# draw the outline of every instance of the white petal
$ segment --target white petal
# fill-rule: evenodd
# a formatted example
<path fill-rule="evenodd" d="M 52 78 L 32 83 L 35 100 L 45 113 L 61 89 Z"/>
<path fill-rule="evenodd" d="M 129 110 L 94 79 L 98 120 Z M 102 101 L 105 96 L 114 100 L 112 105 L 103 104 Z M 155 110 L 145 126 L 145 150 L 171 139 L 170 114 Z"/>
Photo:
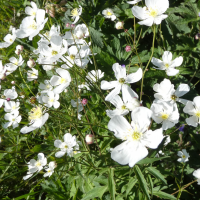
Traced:
<path fill-rule="evenodd" d="M 137 23 L 141 25 L 152 26 L 153 25 L 154 19 L 155 18 L 152 17 L 148 18 L 142 21 L 141 21 Z"/>
<path fill-rule="evenodd" d="M 62 146 L 62 141 L 60 140 L 55 140 L 54 142 L 54 146 L 58 148 L 61 148 Z"/>
<path fill-rule="evenodd" d="M 134 8 L 133 6 L 131 10 L 133 15 L 137 18 L 141 20 L 147 19 L 146 18 L 146 10 L 138 6 L 134 6 Z"/>
<path fill-rule="evenodd" d="M 55 157 L 59 158 L 65 155 L 66 152 L 60 151 L 56 153 L 55 152 Z"/>
<path fill-rule="evenodd" d="M 161 24 L 162 20 L 166 19 L 168 16 L 169 15 L 159 15 L 161 16 L 156 16 L 154 19 L 154 23 L 158 25 Z"/>
<path fill-rule="evenodd" d="M 106 90 L 112 89 L 113 88 L 117 86 L 118 82 L 119 81 L 110 81 L 112 82 L 105 81 L 101 81 L 101 89 Z"/>
<path fill-rule="evenodd" d="M 153 57 L 151 61 L 153 64 L 154 65 L 162 69 L 163 71 L 164 69 L 164 65 L 163 61 L 162 61 L 158 59 Z"/>
<path fill-rule="evenodd" d="M 116 88 L 111 91 L 106 97 L 105 100 L 108 101 L 112 100 L 114 97 L 115 96 L 119 94 L 121 89 L 121 84 L 118 84 Z"/>
<path fill-rule="evenodd" d="M 173 68 L 169 68 L 166 70 L 166 74 L 169 76 L 174 76 L 178 74 L 179 72 L 179 70 Z"/>
<path fill-rule="evenodd" d="M 196 116 L 192 116 L 186 119 L 186 123 L 191 126 L 196 127 L 198 126 L 198 118 Z"/>
<path fill-rule="evenodd" d="M 139 81 L 142 77 L 143 73 L 141 68 L 140 67 L 137 71 L 137 72 L 130 74 L 126 77 L 126 82 L 129 83 L 134 83 Z"/>
<path fill-rule="evenodd" d="M 188 84 L 180 84 L 175 92 L 175 95 L 178 97 L 180 97 L 184 95 L 190 91 L 190 88 Z"/>
<path fill-rule="evenodd" d="M 163 61 L 166 63 L 170 63 L 172 60 L 172 53 L 169 51 L 165 51 L 162 57 Z"/>
<path fill-rule="evenodd" d="M 183 60 L 183 57 L 181 56 L 173 60 L 170 66 L 171 67 L 178 67 L 182 64 Z"/>
<path fill-rule="evenodd" d="M 145 146 L 149 147 L 153 149 L 156 149 L 162 141 L 164 137 L 163 135 L 163 131 L 161 127 L 160 129 L 158 129 L 154 131 L 150 130 L 145 133 L 144 136 Z"/>

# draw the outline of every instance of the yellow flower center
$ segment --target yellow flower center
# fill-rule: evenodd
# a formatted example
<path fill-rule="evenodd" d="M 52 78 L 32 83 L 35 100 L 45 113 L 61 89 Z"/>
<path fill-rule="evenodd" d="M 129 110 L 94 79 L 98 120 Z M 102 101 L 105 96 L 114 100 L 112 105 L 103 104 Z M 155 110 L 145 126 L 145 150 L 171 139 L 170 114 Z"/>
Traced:
<path fill-rule="evenodd" d="M 126 106 L 124 105 L 120 108 L 123 110 L 127 109 L 126 108 Z"/>
<path fill-rule="evenodd" d="M 69 56 L 71 60 L 74 60 L 75 59 L 75 55 L 72 54 Z"/>
<path fill-rule="evenodd" d="M 35 165 L 38 167 L 42 166 L 41 165 L 40 161 L 37 161 Z"/>
<path fill-rule="evenodd" d="M 32 73 L 31 76 L 32 77 L 36 76 L 36 74 L 34 73 Z"/>
<path fill-rule="evenodd" d="M 158 15 L 158 11 L 153 9 L 148 10 L 150 11 L 149 15 L 152 17 L 156 17 Z"/>
<path fill-rule="evenodd" d="M 31 109 L 31 111 L 29 113 L 29 120 L 34 120 L 38 119 L 42 117 L 42 111 L 41 107 L 37 106 L 36 108 Z"/>
<path fill-rule="evenodd" d="M 16 109 L 16 106 L 13 106 L 12 108 L 13 110 Z"/>
<path fill-rule="evenodd" d="M 169 117 L 169 115 L 164 113 L 161 115 L 161 117 L 163 120 L 167 120 Z"/>
<path fill-rule="evenodd" d="M 184 155 L 181 157 L 185 159 L 187 157 Z"/>
<path fill-rule="evenodd" d="M 111 16 L 112 14 L 112 13 L 108 11 L 107 14 L 107 16 Z"/>
<path fill-rule="evenodd" d="M 52 171 L 50 169 L 46 172 L 50 173 Z"/>
<path fill-rule="evenodd" d="M 33 23 L 28 27 L 31 29 L 36 30 L 37 28 L 36 22 L 34 20 Z"/>
<path fill-rule="evenodd" d="M 13 42 L 13 40 L 11 39 L 8 41 Z"/>
<path fill-rule="evenodd" d="M 34 16 L 36 15 L 36 12 L 32 11 L 31 15 Z"/>
<path fill-rule="evenodd" d="M 54 50 L 52 50 L 52 56 L 54 56 L 58 54 L 58 52 Z"/>
<path fill-rule="evenodd" d="M 176 101 L 177 97 L 178 96 L 172 95 L 171 98 L 172 100 Z"/>
<path fill-rule="evenodd" d="M 169 64 L 165 64 L 165 67 L 168 68 L 169 68 Z"/>
<path fill-rule="evenodd" d="M 197 111 L 195 115 L 200 118 L 200 111 Z"/>
<path fill-rule="evenodd" d="M 18 65 L 18 61 L 17 61 L 13 63 L 16 65 Z"/>
<path fill-rule="evenodd" d="M 73 151 L 74 155 L 75 154 L 79 153 L 77 151 Z"/>
<path fill-rule="evenodd" d="M 79 14 L 78 13 L 78 9 L 76 8 L 71 11 L 72 16 L 78 16 Z"/>
<path fill-rule="evenodd" d="M 49 89 L 50 87 L 50 85 L 46 85 L 46 88 Z"/>
<path fill-rule="evenodd" d="M 59 82 L 61 84 L 68 82 L 65 80 L 67 79 L 62 78 L 61 78 Z"/>
<path fill-rule="evenodd" d="M 53 97 L 51 100 L 50 98 L 50 102 L 54 102 L 54 101 Z"/>
<path fill-rule="evenodd" d="M 12 119 L 12 121 L 15 121 L 15 119 Z"/>
<path fill-rule="evenodd" d="M 132 139 L 135 140 L 139 140 L 141 138 L 142 134 L 141 132 L 135 131 L 134 131 L 132 135 Z"/>
<path fill-rule="evenodd" d="M 124 78 L 120 78 L 119 81 L 119 83 L 124 84 L 125 83 L 125 79 Z"/>
<path fill-rule="evenodd" d="M 66 149 L 69 147 L 66 145 L 63 147 Z"/>

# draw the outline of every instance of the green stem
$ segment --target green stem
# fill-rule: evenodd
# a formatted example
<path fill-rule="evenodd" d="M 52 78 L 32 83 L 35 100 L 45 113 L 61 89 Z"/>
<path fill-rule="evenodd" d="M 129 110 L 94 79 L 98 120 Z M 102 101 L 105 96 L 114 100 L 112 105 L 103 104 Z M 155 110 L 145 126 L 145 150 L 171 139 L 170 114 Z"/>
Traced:
<path fill-rule="evenodd" d="M 154 24 L 153 29 L 153 38 L 152 47 L 152 51 L 151 56 L 143 72 L 143 74 L 141 86 L 140 101 L 142 100 L 143 87 L 144 81 L 144 77 L 147 69 L 150 63 L 154 53 L 154 49 L 155 39 L 155 34 L 156 36 L 155 31 L 156 27 Z"/>

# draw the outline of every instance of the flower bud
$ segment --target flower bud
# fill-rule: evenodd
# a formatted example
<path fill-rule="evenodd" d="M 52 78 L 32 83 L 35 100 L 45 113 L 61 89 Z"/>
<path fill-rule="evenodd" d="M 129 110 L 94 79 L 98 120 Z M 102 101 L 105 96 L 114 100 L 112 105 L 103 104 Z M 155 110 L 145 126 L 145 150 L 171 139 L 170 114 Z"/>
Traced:
<path fill-rule="evenodd" d="M 9 101 L 12 99 L 8 98 L 5 100 Z"/>
<path fill-rule="evenodd" d="M 126 67 L 124 64 L 120 65 L 124 68 Z"/>
<path fill-rule="evenodd" d="M 27 64 L 29 68 L 33 68 L 35 65 L 35 61 L 34 60 L 30 58 L 28 62 L 27 60 Z"/>
<path fill-rule="evenodd" d="M 75 28 L 75 24 L 71 24 L 71 28 L 74 29 Z"/>
<path fill-rule="evenodd" d="M 123 29 L 124 23 L 125 22 L 118 22 L 115 24 L 115 28 L 119 30 L 119 29 Z"/>
<path fill-rule="evenodd" d="M 88 101 L 85 97 L 84 99 L 81 100 L 83 101 L 81 101 L 84 106 L 88 103 Z"/>
<path fill-rule="evenodd" d="M 67 23 L 66 26 L 68 28 L 70 28 L 70 23 Z"/>
<path fill-rule="evenodd" d="M 199 33 L 195 35 L 195 39 L 197 40 L 200 39 L 200 33 Z"/>
<path fill-rule="evenodd" d="M 94 142 L 94 135 L 90 134 L 88 134 L 87 136 L 86 134 L 85 140 L 87 144 L 93 144 Z"/>
<path fill-rule="evenodd" d="M 15 84 L 15 81 L 11 81 L 11 84 Z"/>
<path fill-rule="evenodd" d="M 126 46 L 126 49 L 125 47 L 126 52 L 130 52 L 131 51 L 131 47 L 130 46 Z"/>

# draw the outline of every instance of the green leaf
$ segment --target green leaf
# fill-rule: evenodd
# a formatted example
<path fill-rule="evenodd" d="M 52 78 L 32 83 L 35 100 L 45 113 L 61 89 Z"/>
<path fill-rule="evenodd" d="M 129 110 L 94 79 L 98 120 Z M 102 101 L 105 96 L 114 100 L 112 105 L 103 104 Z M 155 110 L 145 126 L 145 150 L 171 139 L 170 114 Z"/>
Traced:
<path fill-rule="evenodd" d="M 178 199 L 173 196 L 164 192 L 160 191 L 153 191 L 153 195 L 157 196 L 164 199 L 177 200 L 175 199 Z"/>
<path fill-rule="evenodd" d="M 147 170 L 154 176 L 159 179 L 165 184 L 167 185 L 167 182 L 164 177 L 156 168 L 152 167 L 149 167 L 145 169 Z"/>
<path fill-rule="evenodd" d="M 94 188 L 85 195 L 83 199 L 82 197 L 82 200 L 93 199 L 96 197 L 99 197 L 101 199 L 103 195 L 108 188 L 108 186 L 99 186 Z"/>
<path fill-rule="evenodd" d="M 152 163 L 156 161 L 163 160 L 161 159 L 169 158 L 169 156 L 164 156 L 166 157 L 152 158 L 146 158 L 138 162 L 137 164 L 140 165 Z"/>
<path fill-rule="evenodd" d="M 150 199 L 150 198 L 148 190 L 147 183 L 140 169 L 136 164 L 134 168 L 135 169 L 135 173 L 138 180 L 140 186 L 144 194 L 146 195 L 147 199 L 151 200 Z"/>
<path fill-rule="evenodd" d="M 40 191 L 37 192 L 29 193 L 16 198 L 15 199 L 15 200 L 26 199 L 26 197 L 39 193 Z"/>
<path fill-rule="evenodd" d="M 100 32 L 91 27 L 89 27 L 90 34 L 92 39 L 93 43 L 102 48 L 103 48 L 104 44 L 103 43 L 102 37 L 104 35 Z"/>
<path fill-rule="evenodd" d="M 130 178 L 127 189 L 126 190 L 126 198 L 134 186 L 137 182 L 137 179 L 132 177 L 133 178 Z"/>
<path fill-rule="evenodd" d="M 111 200 L 115 200 L 115 191 L 116 193 L 114 178 L 114 170 L 115 169 L 111 168 L 110 167 L 109 172 L 108 185 L 110 194 L 111 196 Z"/>

